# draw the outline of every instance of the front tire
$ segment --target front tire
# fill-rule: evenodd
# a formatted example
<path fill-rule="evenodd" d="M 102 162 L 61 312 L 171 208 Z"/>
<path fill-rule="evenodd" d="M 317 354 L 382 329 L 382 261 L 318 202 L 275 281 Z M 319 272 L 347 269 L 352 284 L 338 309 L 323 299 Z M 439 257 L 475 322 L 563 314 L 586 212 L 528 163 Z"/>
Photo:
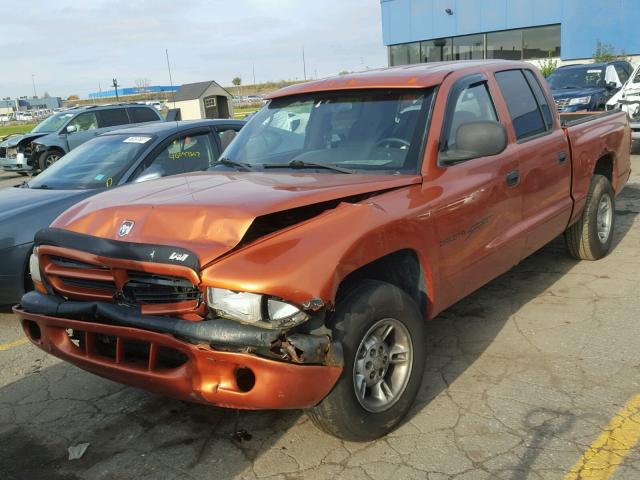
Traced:
<path fill-rule="evenodd" d="M 41 154 L 38 160 L 38 163 L 40 171 L 43 171 L 54 163 L 58 161 L 64 154 L 57 150 L 47 150 Z"/>
<path fill-rule="evenodd" d="M 331 393 L 319 404 L 307 412 L 314 424 L 326 432 L 344 440 L 357 441 L 368 441 L 381 437 L 394 429 L 406 415 L 414 402 L 422 381 L 425 359 L 424 332 L 423 319 L 416 304 L 406 292 L 388 283 L 370 280 L 363 280 L 345 296 L 338 306 L 332 322 L 334 337 L 341 342 L 344 353 L 344 371 Z"/>
<path fill-rule="evenodd" d="M 569 252 L 574 258 L 584 260 L 597 260 L 607 255 L 611 248 L 615 223 L 615 195 L 611 184 L 607 178 L 601 175 L 594 175 L 591 182 L 584 210 L 580 219 L 568 228 L 565 233 L 565 241 Z"/>

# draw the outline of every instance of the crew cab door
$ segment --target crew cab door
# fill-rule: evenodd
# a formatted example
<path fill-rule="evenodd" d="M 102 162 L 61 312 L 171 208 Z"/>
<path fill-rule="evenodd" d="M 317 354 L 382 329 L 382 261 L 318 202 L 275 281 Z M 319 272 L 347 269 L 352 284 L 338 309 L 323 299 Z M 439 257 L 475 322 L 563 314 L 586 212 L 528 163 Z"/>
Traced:
<path fill-rule="evenodd" d="M 442 286 L 440 308 L 448 306 L 507 270 L 517 263 L 522 246 L 515 233 L 521 220 L 521 190 L 518 176 L 519 163 L 512 141 L 502 152 L 489 156 L 482 156 L 454 163 L 445 163 L 445 157 L 456 157 L 456 133 L 461 126 L 473 122 L 508 122 L 503 106 L 501 111 L 494 100 L 497 88 L 490 78 L 482 74 L 473 74 L 459 79 L 450 87 L 441 128 L 437 168 L 426 176 L 424 183 L 425 190 L 441 191 L 437 202 L 431 213 L 439 250 L 439 273 Z M 446 82 L 441 88 L 446 90 Z"/>
<path fill-rule="evenodd" d="M 496 72 L 495 77 L 511 118 L 510 128 L 517 141 L 522 199 L 522 231 L 526 242 L 520 258 L 524 258 L 540 248 L 564 231 L 568 223 L 572 208 L 572 200 L 570 195 L 571 179 L 571 161 L 568 142 L 556 116 L 552 115 L 550 108 L 551 102 L 544 92 L 537 76 L 530 69 L 514 69 Z"/>

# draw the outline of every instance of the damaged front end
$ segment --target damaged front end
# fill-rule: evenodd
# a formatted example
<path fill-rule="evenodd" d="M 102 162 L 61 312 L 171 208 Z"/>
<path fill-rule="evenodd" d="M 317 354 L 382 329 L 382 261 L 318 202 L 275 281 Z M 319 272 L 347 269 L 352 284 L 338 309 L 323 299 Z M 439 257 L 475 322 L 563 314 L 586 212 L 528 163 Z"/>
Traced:
<path fill-rule="evenodd" d="M 153 246 L 155 262 L 141 262 L 147 246 L 97 239 L 81 251 L 46 244 L 46 232 L 36 239 L 38 253 L 31 265 L 37 290 L 26 294 L 14 310 L 21 320 L 26 334 L 33 343 L 46 351 L 99 375 L 124 383 L 176 398 L 228 407 L 253 409 L 272 408 L 308 408 L 318 403 L 331 389 L 341 374 L 343 363 L 341 345 L 331 340 L 331 331 L 325 327 L 325 313 L 320 301 L 309 302 L 310 309 L 300 308 L 276 298 L 201 287 L 195 271 L 199 265 L 181 266 L 162 263 L 164 256 L 176 258 L 176 252 Z M 76 238 L 82 243 L 88 240 Z"/>

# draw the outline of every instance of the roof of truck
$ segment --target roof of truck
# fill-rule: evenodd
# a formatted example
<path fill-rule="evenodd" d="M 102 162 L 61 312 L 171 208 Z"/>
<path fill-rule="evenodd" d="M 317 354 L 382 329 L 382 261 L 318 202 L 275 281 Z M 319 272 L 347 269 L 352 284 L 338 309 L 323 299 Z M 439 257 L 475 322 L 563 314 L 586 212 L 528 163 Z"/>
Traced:
<path fill-rule="evenodd" d="M 446 76 L 456 71 L 467 70 L 471 73 L 487 68 L 492 69 L 499 67 L 524 68 L 523 66 L 531 68 L 531 64 L 523 62 L 503 60 L 471 60 L 465 61 L 436 62 L 378 69 L 327 78 L 298 84 L 286 87 L 270 94 L 265 98 L 272 99 L 292 95 L 324 91 L 347 90 L 378 88 L 424 88 L 440 84 Z"/>

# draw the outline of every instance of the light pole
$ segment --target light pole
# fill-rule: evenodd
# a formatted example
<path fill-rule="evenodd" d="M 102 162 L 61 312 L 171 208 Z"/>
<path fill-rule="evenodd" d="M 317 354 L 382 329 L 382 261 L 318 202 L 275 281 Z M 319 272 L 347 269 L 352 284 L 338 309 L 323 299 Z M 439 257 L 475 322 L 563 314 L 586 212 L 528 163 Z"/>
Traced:
<path fill-rule="evenodd" d="M 113 77 L 112 84 L 115 90 L 116 101 L 119 102 L 118 90 L 118 86 L 117 79 Z"/>
<path fill-rule="evenodd" d="M 35 84 L 35 74 L 32 74 L 32 81 L 34 96 L 35 99 L 37 96 Z"/>

